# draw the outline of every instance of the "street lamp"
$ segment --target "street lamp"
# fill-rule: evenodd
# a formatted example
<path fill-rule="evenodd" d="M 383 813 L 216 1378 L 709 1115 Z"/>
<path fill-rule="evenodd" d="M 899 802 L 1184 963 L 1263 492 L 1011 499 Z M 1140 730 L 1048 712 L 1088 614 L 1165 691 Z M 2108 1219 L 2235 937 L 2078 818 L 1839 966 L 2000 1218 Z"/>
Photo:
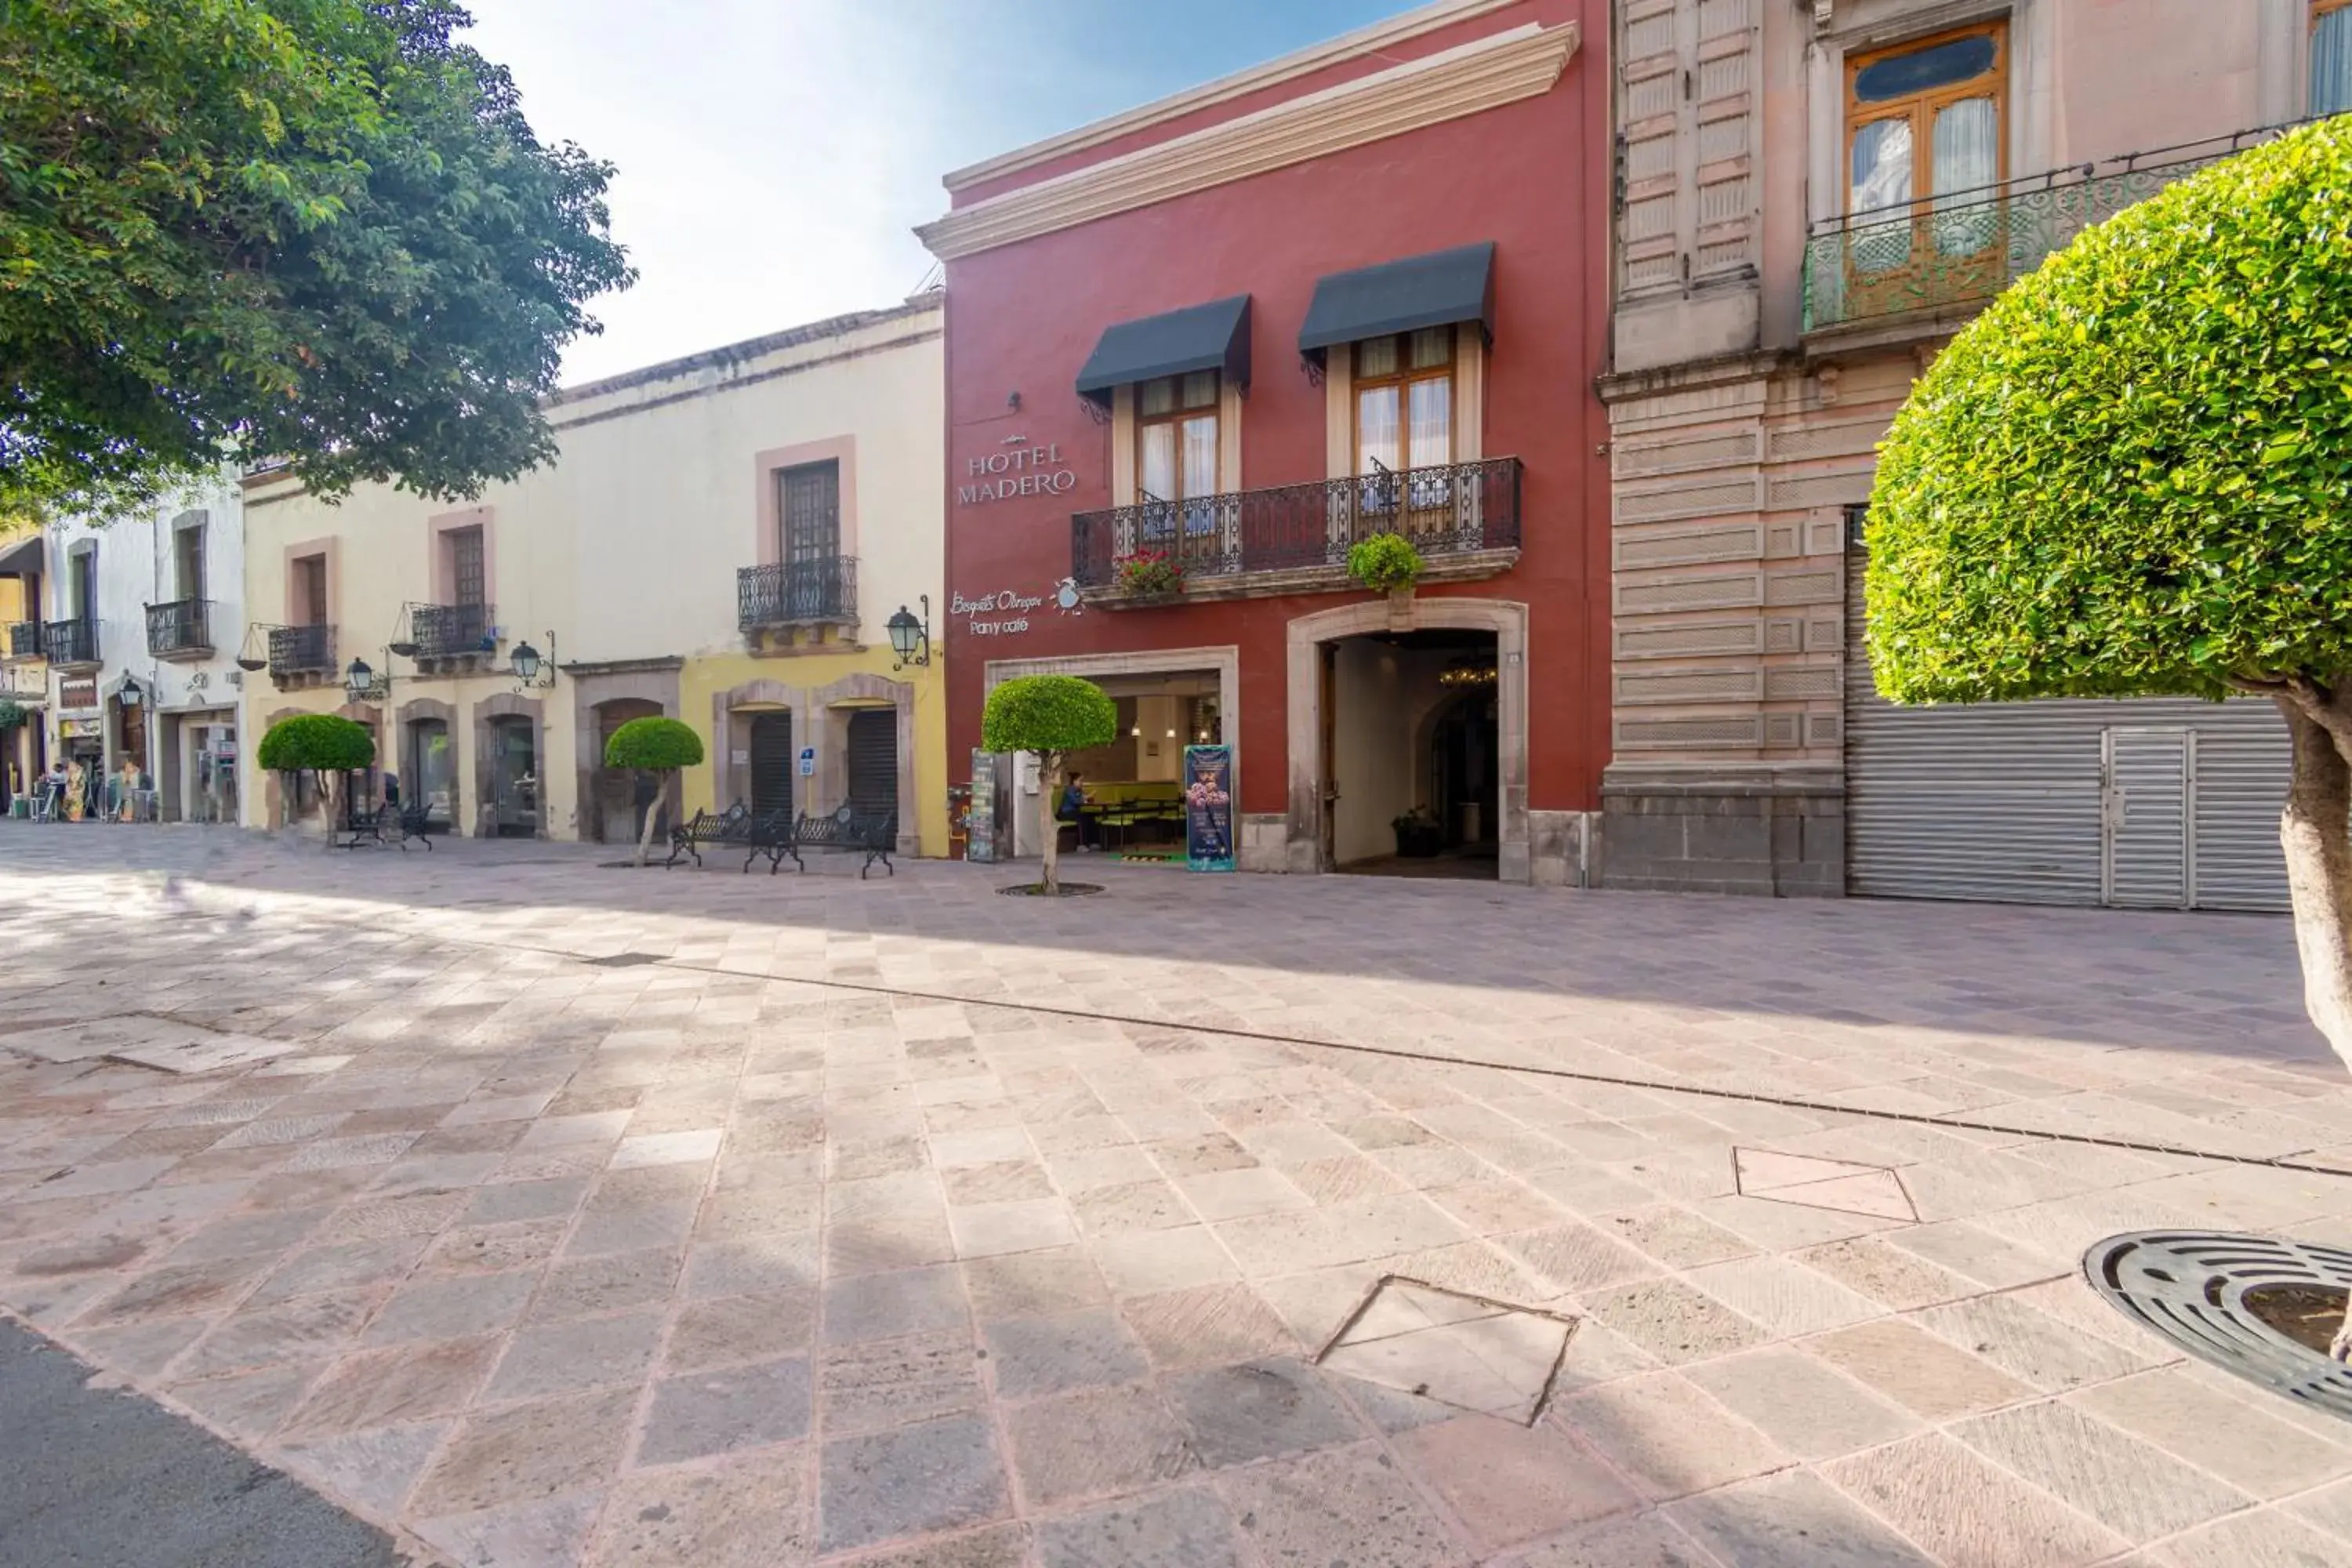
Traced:
<path fill-rule="evenodd" d="M 371 667 L 362 658 L 354 658 L 347 668 L 345 678 L 346 691 L 351 701 L 356 703 L 363 700 L 375 690 L 375 676 Z"/>
<path fill-rule="evenodd" d="M 518 643 L 510 651 L 510 669 L 518 682 L 518 689 L 553 687 L 556 678 L 555 657 L 556 641 L 552 631 L 544 634 L 549 644 L 549 652 L 543 657 L 539 650 L 527 641 Z M 543 668 L 545 671 L 545 679 L 538 679 Z"/>
<path fill-rule="evenodd" d="M 143 697 L 143 691 L 132 677 L 126 675 L 118 691 L 118 700 L 124 709 L 135 709 L 140 706 Z"/>
<path fill-rule="evenodd" d="M 929 610 L 928 594 L 919 596 L 924 610 L 919 619 L 903 604 L 886 624 L 889 639 L 897 658 L 894 670 L 914 666 L 928 666 L 930 661 Z"/>

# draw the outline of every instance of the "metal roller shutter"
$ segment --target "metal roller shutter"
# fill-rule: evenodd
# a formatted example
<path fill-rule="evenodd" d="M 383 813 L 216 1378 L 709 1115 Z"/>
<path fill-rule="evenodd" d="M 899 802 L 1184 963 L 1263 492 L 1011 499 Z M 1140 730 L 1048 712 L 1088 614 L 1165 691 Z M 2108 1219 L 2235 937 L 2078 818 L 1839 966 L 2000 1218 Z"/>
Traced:
<path fill-rule="evenodd" d="M 2284 723 L 2265 700 L 2074 700 L 1900 708 L 1877 696 L 1863 646 L 1864 554 L 1854 552 L 1848 570 L 1846 747 L 1848 889 L 1857 895 L 2058 904 L 2284 910 L 2288 904 L 2276 823 L 2289 773 Z"/>
<path fill-rule="evenodd" d="M 864 710 L 852 713 L 848 726 L 848 793 L 850 804 L 860 811 L 894 812 L 898 809 L 898 768 L 897 714 L 895 710 Z"/>
<path fill-rule="evenodd" d="M 790 710 L 761 711 L 751 716 L 750 739 L 751 806 L 755 813 L 789 812 L 793 808 L 793 776 L 794 758 Z"/>

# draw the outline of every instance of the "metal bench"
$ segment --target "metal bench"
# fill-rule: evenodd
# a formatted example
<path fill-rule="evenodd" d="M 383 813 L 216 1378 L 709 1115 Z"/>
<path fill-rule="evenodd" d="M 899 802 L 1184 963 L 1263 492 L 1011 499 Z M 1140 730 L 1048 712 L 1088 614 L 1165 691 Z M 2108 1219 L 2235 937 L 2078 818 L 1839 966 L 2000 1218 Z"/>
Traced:
<path fill-rule="evenodd" d="M 350 850 L 367 844 L 381 847 L 395 845 L 404 851 L 411 838 L 422 843 L 428 851 L 433 848 L 429 836 L 430 824 L 425 806 L 421 803 L 408 803 L 396 807 L 387 805 L 366 811 L 350 809 L 339 835 L 337 847 Z"/>
<path fill-rule="evenodd" d="M 681 855 L 690 856 L 698 868 L 702 865 L 701 847 L 707 845 L 746 848 L 742 870 L 747 873 L 761 855 L 769 857 L 772 875 L 784 855 L 791 854 L 792 821 L 789 813 L 755 814 L 740 801 L 721 814 L 700 810 L 686 823 L 669 829 L 670 853 L 664 868 L 677 865 Z"/>
<path fill-rule="evenodd" d="M 897 820 L 895 812 L 863 811 L 845 804 L 829 815 L 818 816 L 803 814 L 794 824 L 789 852 L 801 871 L 807 869 L 798 851 L 802 848 L 864 853 L 865 858 L 859 871 L 863 880 L 877 859 L 893 878 L 896 870 L 890 858 L 895 848 Z"/>

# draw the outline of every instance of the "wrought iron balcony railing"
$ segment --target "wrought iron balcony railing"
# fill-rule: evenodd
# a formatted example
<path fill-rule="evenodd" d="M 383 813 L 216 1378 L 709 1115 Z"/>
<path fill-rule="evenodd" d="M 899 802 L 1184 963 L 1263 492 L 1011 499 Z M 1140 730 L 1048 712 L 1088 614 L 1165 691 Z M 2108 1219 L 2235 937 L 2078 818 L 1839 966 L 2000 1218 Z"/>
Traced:
<path fill-rule="evenodd" d="M 268 636 L 268 670 L 273 679 L 281 681 L 296 676 L 335 672 L 334 628 L 325 624 L 271 626 Z"/>
<path fill-rule="evenodd" d="M 46 657 L 42 624 L 37 620 L 26 620 L 10 624 L 6 628 L 5 647 L 0 647 L 0 655 L 10 660 L 37 659 Z"/>
<path fill-rule="evenodd" d="M 1818 222 L 1809 236 L 1804 273 L 1804 328 L 1809 331 L 1923 310 L 1985 303 L 2082 232 L 2197 170 L 2278 134 L 2284 127 L 2270 127 L 2052 172 Z"/>
<path fill-rule="evenodd" d="M 1181 567 L 1188 582 L 1235 574 L 1344 566 L 1351 545 L 1379 533 L 1401 534 L 1426 557 L 1517 548 L 1520 542 L 1521 463 L 1516 457 L 1498 458 L 1108 509 L 1073 516 L 1073 575 L 1081 587 L 1103 587 L 1112 583 L 1119 563 L 1144 552 L 1165 553 Z"/>
<path fill-rule="evenodd" d="M 447 659 L 495 652 L 493 607 L 485 604 L 459 604 L 456 605 L 414 605 L 409 607 L 410 639 L 415 646 L 415 658 L 422 659 Z"/>
<path fill-rule="evenodd" d="M 148 650 L 152 656 L 166 658 L 210 654 L 212 647 L 209 627 L 210 601 L 188 599 L 146 606 L 146 626 Z"/>
<path fill-rule="evenodd" d="M 738 573 L 739 628 L 745 632 L 797 625 L 853 624 L 856 621 L 856 558 L 836 556 L 740 568 Z"/>
<path fill-rule="evenodd" d="M 63 667 L 95 666 L 100 662 L 98 624 L 93 618 L 47 623 L 42 628 L 46 656 L 51 664 Z"/>

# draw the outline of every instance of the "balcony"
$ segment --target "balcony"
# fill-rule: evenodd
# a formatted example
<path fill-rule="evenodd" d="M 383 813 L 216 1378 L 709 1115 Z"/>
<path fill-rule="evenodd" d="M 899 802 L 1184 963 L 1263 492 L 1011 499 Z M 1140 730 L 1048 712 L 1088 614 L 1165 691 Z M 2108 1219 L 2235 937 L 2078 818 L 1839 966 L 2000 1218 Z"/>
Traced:
<path fill-rule="evenodd" d="M 483 658 L 496 653 L 493 607 L 485 604 L 421 605 L 409 605 L 409 641 L 415 645 L 414 658 L 420 661 L 444 661 Z M 395 646 L 394 652 L 405 651 Z"/>
<path fill-rule="evenodd" d="M 146 606 L 147 648 L 152 657 L 167 661 L 183 661 L 209 658 L 214 650 L 209 629 L 210 601 L 187 599 Z"/>
<path fill-rule="evenodd" d="M 856 625 L 856 558 L 836 556 L 740 568 L 738 573 L 739 628 L 749 637 L 762 632 L 803 627 Z"/>
<path fill-rule="evenodd" d="M 63 670 L 73 671 L 96 668 L 101 663 L 97 623 L 92 618 L 47 623 L 42 627 L 44 648 L 48 662 Z"/>
<path fill-rule="evenodd" d="M 1871 328 L 1946 330 L 1955 327 L 2077 235 L 2199 169 L 2276 135 L 2280 128 L 2266 128 L 2048 173 L 1815 223 L 1809 237 L 1804 270 L 1804 331 L 1843 337 L 1868 335 Z"/>
<path fill-rule="evenodd" d="M 37 621 L 28 620 L 10 624 L 5 627 L 5 644 L 0 644 L 0 661 L 13 662 L 42 659 L 46 657 L 42 624 Z"/>
<path fill-rule="evenodd" d="M 1112 591 L 1119 563 L 1145 551 L 1168 554 L 1182 569 L 1186 599 L 1226 598 L 1339 589 L 1348 586 L 1347 557 L 1353 544 L 1379 533 L 1401 534 L 1423 556 L 1425 581 L 1461 580 L 1496 574 L 1516 563 L 1520 539 L 1521 461 L 1517 458 L 1499 458 L 1122 507 L 1073 516 L 1073 575 L 1090 599 L 1115 607 L 1125 600 Z"/>
<path fill-rule="evenodd" d="M 273 681 L 282 686 L 302 682 L 306 678 L 332 677 L 336 672 L 334 628 L 327 624 L 271 626 L 268 636 L 268 670 Z"/>

